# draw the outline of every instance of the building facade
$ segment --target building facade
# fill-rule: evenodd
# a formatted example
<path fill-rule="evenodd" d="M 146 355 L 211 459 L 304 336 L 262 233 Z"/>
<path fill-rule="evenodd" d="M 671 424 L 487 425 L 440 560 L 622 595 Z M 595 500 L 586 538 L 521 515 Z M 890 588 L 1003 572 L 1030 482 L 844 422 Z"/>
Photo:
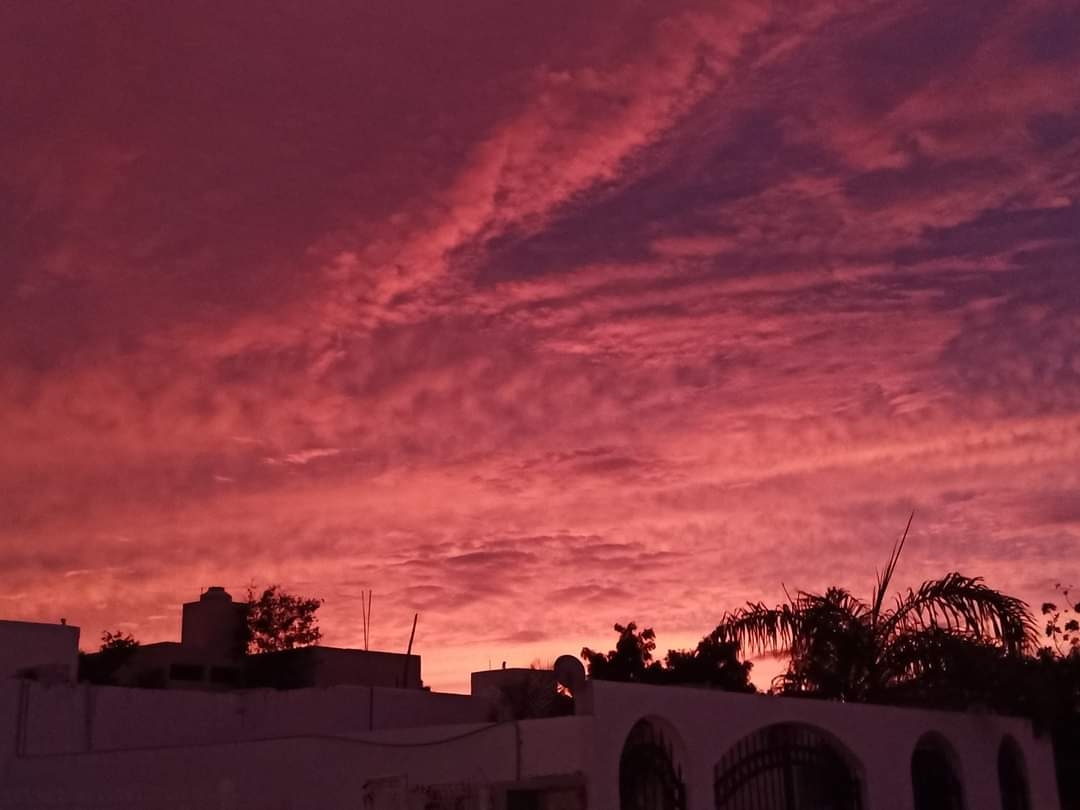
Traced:
<path fill-rule="evenodd" d="M 276 810 L 940 810 L 1059 810 L 1050 745 L 1026 721 L 985 714 L 949 713 L 737 694 L 694 688 L 591 682 L 581 687 L 569 715 L 516 719 L 508 715 L 497 678 L 486 674 L 473 695 L 455 695 L 400 688 L 341 686 L 290 690 L 256 689 L 220 693 L 51 684 L 15 679 L 0 680 L 0 809 L 29 810 L 40 808 Z M 537 673 L 537 678 L 551 685 L 550 673 Z M 504 677 L 520 682 L 519 670 Z"/>
<path fill-rule="evenodd" d="M 40 680 L 66 681 L 75 679 L 78 668 L 78 646 L 80 629 L 62 622 L 57 624 L 19 621 L 0 620 L 0 679 L 15 676 Z"/>

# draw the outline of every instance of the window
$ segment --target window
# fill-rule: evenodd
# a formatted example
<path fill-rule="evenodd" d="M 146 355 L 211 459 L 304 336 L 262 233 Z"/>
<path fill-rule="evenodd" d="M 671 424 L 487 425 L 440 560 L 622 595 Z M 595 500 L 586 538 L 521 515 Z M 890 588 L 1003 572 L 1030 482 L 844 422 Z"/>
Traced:
<path fill-rule="evenodd" d="M 181 664 L 172 664 L 169 669 L 169 676 L 171 680 L 187 681 L 198 682 L 203 680 L 204 674 L 204 669 L 201 665 Z"/>
<path fill-rule="evenodd" d="M 507 791 L 505 809 L 510 810 L 586 810 L 586 797 L 584 788 L 580 786 L 573 787 L 552 787 L 529 789 L 511 789 Z"/>
<path fill-rule="evenodd" d="M 923 737 L 916 746 L 911 762 L 911 774 L 915 810 L 963 810 L 963 797 L 961 783 L 954 765 L 956 755 L 941 735 L 929 734 Z"/>
<path fill-rule="evenodd" d="M 237 668 L 233 667 L 227 667 L 215 666 L 210 669 L 210 681 L 215 684 L 234 685 L 238 683 L 239 679 L 239 672 Z"/>
<path fill-rule="evenodd" d="M 998 778 L 1001 795 L 1002 810 L 1031 810 L 1030 798 L 1022 752 L 1013 737 L 1006 736 L 999 747 L 998 760 Z"/>
<path fill-rule="evenodd" d="M 762 729 L 740 740 L 717 764 L 714 771 L 715 807 L 719 810 L 862 810 L 862 792 L 860 780 L 845 755 L 825 734 L 812 727 L 793 724 L 779 724 Z"/>
<path fill-rule="evenodd" d="M 510 790 L 507 794 L 507 799 L 506 806 L 507 810 L 542 810 L 541 799 L 541 795 L 539 791 L 533 790 Z"/>
<path fill-rule="evenodd" d="M 620 810 L 686 810 L 685 786 L 680 769 L 674 761 L 672 746 L 655 726 L 647 720 L 641 720 L 631 729 L 621 755 L 619 773 Z"/>

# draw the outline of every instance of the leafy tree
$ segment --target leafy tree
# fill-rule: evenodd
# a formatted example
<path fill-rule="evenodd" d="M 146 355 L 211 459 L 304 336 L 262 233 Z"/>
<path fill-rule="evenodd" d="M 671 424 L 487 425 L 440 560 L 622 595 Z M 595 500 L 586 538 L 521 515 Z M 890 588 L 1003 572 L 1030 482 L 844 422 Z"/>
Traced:
<path fill-rule="evenodd" d="M 106 631 L 102 632 L 100 650 L 100 652 L 133 650 L 139 646 L 139 642 L 130 634 L 126 634 L 119 630 L 115 632 Z"/>
<path fill-rule="evenodd" d="M 1074 765 L 1080 758 L 1080 603 L 1071 603 L 1070 588 L 1059 584 L 1054 587 L 1061 599 L 1041 604 L 1041 612 L 1046 622 L 1044 632 L 1049 644 L 1041 649 L 1035 659 L 1028 662 L 1023 681 L 1010 694 L 1014 700 L 1018 694 L 1024 701 L 1023 711 L 1034 719 L 1037 727 L 1048 728 L 1053 739 L 1059 790 L 1063 810 L 1078 810 L 1080 806 L 1080 771 Z"/>
<path fill-rule="evenodd" d="M 99 652 L 95 654 L 88 654 L 80 652 L 78 658 L 79 680 L 99 685 L 116 685 L 118 672 L 122 669 L 139 645 L 138 641 L 130 634 L 118 630 L 114 632 L 106 631 L 102 632 Z"/>
<path fill-rule="evenodd" d="M 615 649 L 605 654 L 584 647 L 580 656 L 587 662 L 589 676 L 595 679 L 628 682 L 656 682 L 661 666 L 660 662 L 654 661 L 652 653 L 655 649 L 655 633 L 650 627 L 639 631 L 635 622 L 630 622 L 626 625 L 615 624 L 614 629 L 618 636 Z"/>
<path fill-rule="evenodd" d="M 670 650 L 665 659 L 665 667 L 663 671 L 663 682 L 675 685 L 702 685 L 731 691 L 752 693 L 757 691 L 749 679 L 752 663 L 748 661 L 740 661 L 738 657 L 739 647 L 737 643 L 722 640 L 714 633 L 703 638 L 693 651 Z"/>
<path fill-rule="evenodd" d="M 714 634 L 704 637 L 694 650 L 670 650 L 662 663 L 653 659 L 655 647 L 655 634 L 651 627 L 638 631 L 636 623 L 631 622 L 624 626 L 617 624 L 613 627 L 619 635 L 615 649 L 603 654 L 584 647 L 582 657 L 587 663 L 590 677 L 596 679 L 670 685 L 701 685 L 733 691 L 752 692 L 756 691 L 748 679 L 752 664 L 738 659 L 738 644 L 720 639 Z"/>
<path fill-rule="evenodd" d="M 1054 587 L 1064 600 L 1064 608 L 1053 602 L 1044 602 L 1041 607 L 1041 613 L 1046 618 L 1045 635 L 1050 641 L 1059 656 L 1080 654 L 1080 606 L 1080 602 L 1070 606 L 1070 589 L 1059 584 Z"/>
<path fill-rule="evenodd" d="M 746 648 L 790 655 L 789 669 L 775 683 L 779 691 L 843 700 L 885 701 L 935 677 L 941 678 L 985 654 L 988 646 L 1017 658 L 1034 648 L 1036 634 L 1033 618 L 1024 602 L 986 586 L 981 578 L 970 578 L 954 572 L 898 595 L 890 606 L 886 604 L 888 589 L 910 528 L 910 522 L 895 547 L 867 603 L 841 587 L 830 587 L 822 594 L 801 591 L 774 609 L 758 602 L 725 614 L 714 633 L 718 639 L 737 642 Z"/>
<path fill-rule="evenodd" d="M 249 654 L 280 651 L 317 644 L 322 636 L 316 613 L 323 603 L 321 599 L 303 597 L 285 592 L 279 585 L 274 584 L 257 593 L 254 585 L 249 586 L 247 597 L 247 649 Z"/>

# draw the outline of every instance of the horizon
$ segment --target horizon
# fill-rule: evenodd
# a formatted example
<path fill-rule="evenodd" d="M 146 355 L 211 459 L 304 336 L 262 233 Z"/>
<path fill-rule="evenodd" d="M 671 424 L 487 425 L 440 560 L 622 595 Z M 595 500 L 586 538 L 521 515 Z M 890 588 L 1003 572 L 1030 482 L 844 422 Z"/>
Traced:
<path fill-rule="evenodd" d="M 411 6 L 376 0 L 303 12 L 273 3 L 259 15 L 235 7 L 0 8 L 0 99 L 11 118 L 0 139 L 0 303 L 0 618 L 73 623 L 86 643 L 119 628 L 145 644 L 179 637 L 180 605 L 215 583 L 239 598 L 251 581 L 326 600 L 319 617 L 327 645 L 362 647 L 361 593 L 374 589 L 371 647 L 404 652 L 414 612 L 426 684 L 457 691 L 473 671 L 613 646 L 615 622 L 655 628 L 659 651 L 691 647 L 733 607 L 838 584 L 865 598 L 911 511 L 916 513 L 893 591 L 957 570 L 1037 606 L 1080 578 L 1069 551 L 1080 546 L 1080 20 L 1069 3 L 833 3 L 769 9 L 756 2 L 556 3 L 511 8 L 492 0 Z"/>

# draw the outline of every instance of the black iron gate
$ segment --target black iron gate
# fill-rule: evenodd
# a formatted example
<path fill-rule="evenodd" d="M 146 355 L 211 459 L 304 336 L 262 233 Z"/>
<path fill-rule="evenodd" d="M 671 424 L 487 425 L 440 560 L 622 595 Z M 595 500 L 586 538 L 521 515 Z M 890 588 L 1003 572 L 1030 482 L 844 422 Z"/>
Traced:
<path fill-rule="evenodd" d="M 823 734 L 809 727 L 793 725 L 778 725 L 763 729 L 742 739 L 720 760 L 715 769 L 715 801 L 717 810 L 862 810 L 862 791 L 858 778 L 842 755 Z"/>
<path fill-rule="evenodd" d="M 624 746 L 620 761 L 619 776 L 620 810 L 686 810 L 685 786 L 680 768 L 675 762 L 671 745 L 656 728 L 646 721 L 640 721 L 631 731 Z"/>

